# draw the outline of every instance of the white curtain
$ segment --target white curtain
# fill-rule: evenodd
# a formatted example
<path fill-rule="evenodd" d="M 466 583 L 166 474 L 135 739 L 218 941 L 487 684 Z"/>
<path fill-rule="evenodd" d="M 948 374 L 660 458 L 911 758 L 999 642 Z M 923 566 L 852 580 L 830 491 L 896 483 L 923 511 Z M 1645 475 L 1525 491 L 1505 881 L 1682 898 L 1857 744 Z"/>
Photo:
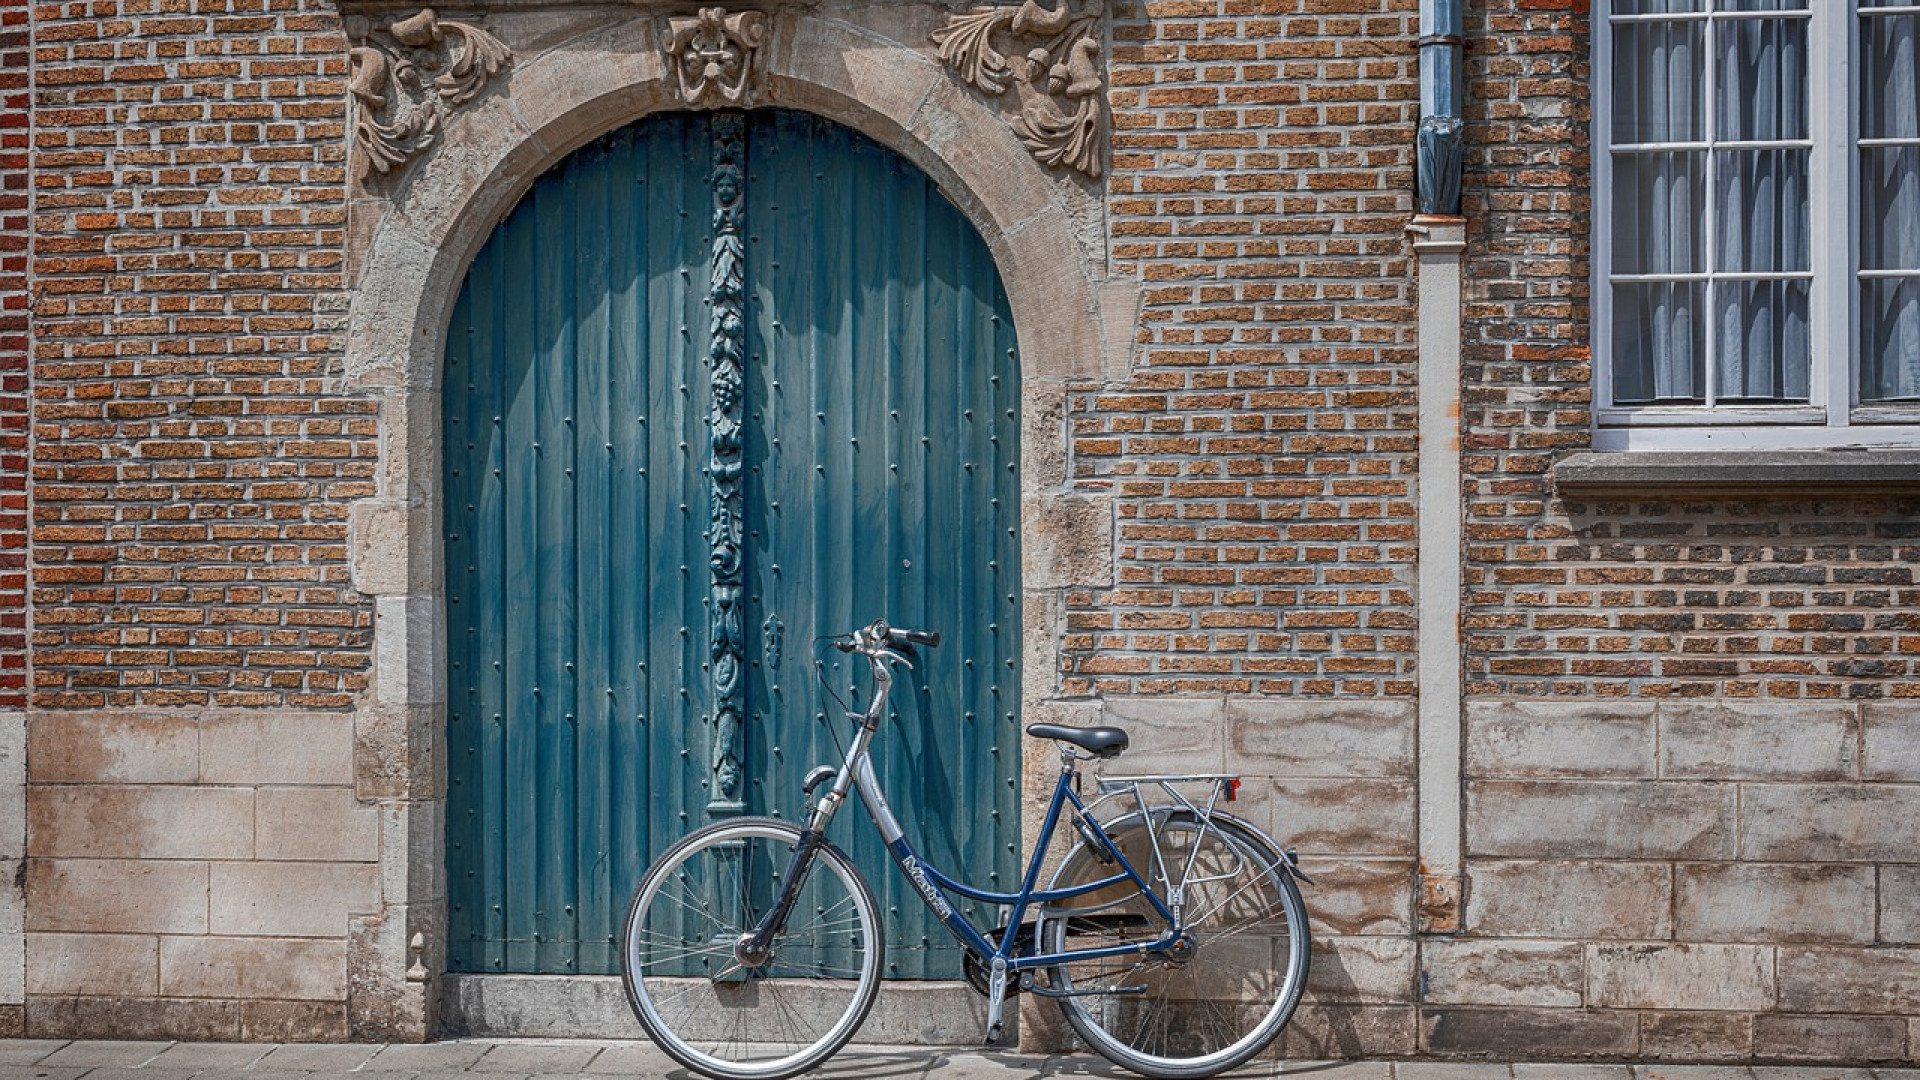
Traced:
<path fill-rule="evenodd" d="M 1861 282 L 1860 396 L 1862 401 L 1920 400 L 1920 278 L 1868 278 Z M 1920 270 L 1920 147 L 1876 147 L 1861 150 L 1861 268 L 1868 270 Z M 1920 64 L 1915 57 L 1920 44 L 1920 16 L 1888 14 L 1861 18 L 1861 136 L 1899 139 L 1920 137 Z"/>
<path fill-rule="evenodd" d="M 1697 151 L 1639 151 L 1615 153 L 1613 177 L 1613 272 L 1619 274 L 1681 274 L 1706 270 L 1700 217 L 1705 213 L 1705 156 Z M 1689 282 L 1634 282 L 1613 284 L 1614 400 L 1624 404 L 1698 399 L 1704 392 L 1705 322 L 1703 286 Z M 1703 27 L 1693 22 L 1622 23 L 1614 28 L 1613 69 L 1615 116 L 1612 141 L 1616 145 L 1696 141 L 1704 136 Z M 1639 0 L 1618 5 L 1636 11 L 1669 11 L 1663 0 Z M 1684 0 L 1670 0 L 1673 10 L 1685 10 Z"/>
<path fill-rule="evenodd" d="M 1797 148 L 1614 153 L 1613 273 L 1622 274 L 1738 273 L 1781 275 L 1810 268 L 1808 152 Z M 1737 19 L 1708 26 L 1699 21 L 1616 24 L 1613 30 L 1614 145 L 1695 142 L 1707 139 L 1706 109 L 1711 108 L 1715 141 L 1765 142 L 1806 139 L 1808 118 L 1807 24 L 1803 19 Z M 1732 282 L 1630 282 L 1613 284 L 1614 400 L 1621 404 L 1699 402 L 1707 396 L 1707 319 L 1713 319 L 1716 398 L 1728 401 L 1806 401 L 1810 366 L 1809 290 L 1806 281 L 1780 277 Z M 1614 13 L 1704 11 L 1706 0 L 1614 0 Z M 1739 0 L 1739 10 L 1805 10 L 1806 0 Z M 1706 251 L 1707 184 L 1713 185 L 1715 244 Z M 1716 87 L 1706 86 L 1708 48 L 1713 49 Z"/>

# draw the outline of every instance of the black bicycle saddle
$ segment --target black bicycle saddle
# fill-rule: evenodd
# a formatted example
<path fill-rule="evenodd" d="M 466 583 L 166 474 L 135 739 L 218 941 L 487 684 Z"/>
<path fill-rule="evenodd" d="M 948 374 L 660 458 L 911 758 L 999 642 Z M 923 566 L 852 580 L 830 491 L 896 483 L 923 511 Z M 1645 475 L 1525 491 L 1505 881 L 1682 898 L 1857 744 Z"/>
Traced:
<path fill-rule="evenodd" d="M 1054 724 L 1037 723 L 1028 726 L 1025 730 L 1031 736 L 1068 742 L 1102 759 L 1115 757 L 1129 746 L 1129 736 L 1122 730 L 1115 727 L 1103 726 L 1080 728 Z"/>

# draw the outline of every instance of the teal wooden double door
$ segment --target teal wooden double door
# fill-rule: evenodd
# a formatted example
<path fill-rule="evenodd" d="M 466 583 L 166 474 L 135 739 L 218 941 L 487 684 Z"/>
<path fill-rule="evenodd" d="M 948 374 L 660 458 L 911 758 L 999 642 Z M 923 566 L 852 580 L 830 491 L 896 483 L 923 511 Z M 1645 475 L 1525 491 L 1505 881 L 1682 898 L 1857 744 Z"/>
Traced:
<path fill-rule="evenodd" d="M 836 762 L 849 725 L 834 694 L 856 707 L 866 681 L 818 640 L 877 618 L 941 631 L 946 639 L 897 690 L 875 759 L 896 810 L 936 863 L 1015 887 L 1020 649 L 1018 367 L 1007 299 L 983 240 L 922 172 L 861 135 L 801 112 L 767 111 L 661 114 L 597 140 L 542 177 L 474 259 L 450 321 L 442 395 L 449 686 L 447 713 L 449 968 L 465 972 L 606 973 L 618 971 L 617 930 L 631 888 L 652 857 L 690 829 L 732 813 L 801 814 L 801 780 L 813 765 Z M 957 975 L 958 951 L 890 865 L 858 808 L 848 807 L 832 833 L 860 861 L 891 919 L 888 972 L 901 978 Z"/>

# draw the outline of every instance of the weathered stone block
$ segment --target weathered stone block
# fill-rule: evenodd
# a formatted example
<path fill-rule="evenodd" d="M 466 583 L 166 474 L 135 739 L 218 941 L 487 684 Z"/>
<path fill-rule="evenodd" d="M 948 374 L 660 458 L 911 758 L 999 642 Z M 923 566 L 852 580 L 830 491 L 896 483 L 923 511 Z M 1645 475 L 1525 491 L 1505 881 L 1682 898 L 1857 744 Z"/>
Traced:
<path fill-rule="evenodd" d="M 1842 780 L 1854 778 L 1858 753 L 1856 710 L 1850 705 L 1823 705 L 1805 702 L 1663 702 L 1659 707 L 1661 774 L 1665 778 Z"/>
<path fill-rule="evenodd" d="M 1757 861 L 1804 862 L 1875 862 L 1920 863 L 1920 786 L 1877 784 L 1843 786 L 1827 785 L 1764 784 L 1744 787 L 1740 811 L 1740 857 Z"/>
<path fill-rule="evenodd" d="M 1906 1016 L 1920 1014 L 1920 949 L 1906 948 L 1782 947 L 1779 951 L 1780 1010 L 1784 1012 L 1817 1013 L 1845 1013 Z"/>
<path fill-rule="evenodd" d="M 1226 772 L 1224 703 L 1219 698 L 1165 698 L 1125 697 L 1104 700 L 1105 723 L 1126 729 L 1131 741 L 1130 748 L 1101 771 L 1119 774 L 1162 772 Z"/>
<path fill-rule="evenodd" d="M 1908 1059 L 1906 1018 L 1896 1017 L 1825 1016 L 1762 1014 L 1755 1017 L 1753 1052 L 1757 1058 L 1830 1062 L 1884 1062 Z"/>
<path fill-rule="evenodd" d="M 1741 1059 L 1750 1055 L 1752 1040 L 1752 1018 L 1751 1014 L 1678 1011 L 1661 1011 L 1642 1014 L 1641 1034 L 1643 1055 L 1649 1058 L 1686 1061 L 1716 1061 Z"/>
<path fill-rule="evenodd" d="M 280 784 L 349 786 L 353 781 L 353 715 L 345 713 L 236 712 L 209 714 L 201 728 L 201 782 L 209 784 L 264 785 Z"/>
<path fill-rule="evenodd" d="M 1504 1058 L 1536 1055 L 1542 1047 L 1553 1047 L 1552 1054 L 1559 1058 L 1618 1057 L 1632 1054 L 1637 1046 L 1637 1014 L 1586 1009 L 1506 1008 L 1427 1008 L 1421 1010 L 1421 1049 L 1433 1053 L 1489 1055 Z"/>
<path fill-rule="evenodd" d="M 27 832 L 26 790 L 28 759 L 28 739 L 25 713 L 13 710 L 0 711 L 0 860 L 18 860 L 25 857 Z"/>
<path fill-rule="evenodd" d="M 1408 1055 L 1416 1052 L 1418 1041 L 1417 1015 L 1414 1007 L 1306 1003 L 1302 1004 L 1267 1054 L 1287 1059 L 1344 1059 Z"/>
<path fill-rule="evenodd" d="M 1563 940 L 1624 939 L 1656 939 L 1670 936 L 1671 873 L 1666 864 L 1631 862 L 1515 862 L 1478 860 L 1468 863 L 1467 927 L 1473 934 L 1497 937 L 1539 937 Z"/>
<path fill-rule="evenodd" d="M 38 1037 L 164 1040 L 146 1050 L 142 1061 L 158 1053 L 170 1040 L 215 1041 L 240 1039 L 241 1034 L 239 1002 L 214 1000 L 176 1000 L 155 997 L 89 996 L 47 996 L 32 997 L 27 1005 L 27 1027 Z"/>
<path fill-rule="evenodd" d="M 1023 536 L 1023 583 L 1026 588 L 1058 588 L 1098 586 L 1112 584 L 1114 560 L 1114 507 L 1111 498 L 1057 495 L 1037 495 L 1023 500 L 1021 525 Z"/>
<path fill-rule="evenodd" d="M 1640 778 L 1654 776 L 1655 710 L 1651 705 L 1624 702 L 1576 703 L 1514 701 L 1477 701 L 1467 706 L 1464 766 L 1466 776 L 1477 778 Z"/>
<path fill-rule="evenodd" d="M 1415 812 L 1413 782 L 1406 780 L 1368 779 L 1281 779 L 1249 784 L 1235 812 L 1242 812 L 1277 838 L 1282 845 L 1317 854 L 1413 855 Z"/>
<path fill-rule="evenodd" d="M 1321 861 L 1303 856 L 1302 867 L 1315 881 L 1307 891 L 1307 906 L 1312 934 L 1404 934 L 1410 930 L 1414 864 L 1409 860 L 1351 859 L 1344 858 Z"/>
<path fill-rule="evenodd" d="M 1307 1001 L 1378 1004 L 1409 1004 L 1413 1002 L 1416 960 L 1415 942 L 1408 938 L 1366 937 L 1338 937 L 1313 940 Z"/>
<path fill-rule="evenodd" d="M 1614 1008 L 1755 1011 L 1772 1007 L 1775 997 L 1774 950 L 1763 946 L 1703 944 L 1589 945 L 1587 1001 L 1593 1006 Z"/>
<path fill-rule="evenodd" d="M 34 995 L 153 995 L 158 991 L 158 938 L 150 935 L 37 933 L 26 936 L 26 989 Z"/>
<path fill-rule="evenodd" d="M 374 644 L 376 696 L 381 703 L 395 705 L 428 705 L 445 700 L 444 657 L 444 627 L 440 619 L 441 601 L 437 596 L 379 596 L 375 601 Z"/>
<path fill-rule="evenodd" d="M 252 857 L 254 833 L 253 791 L 233 788 L 153 786 L 34 786 L 28 792 L 31 854 L 40 857 L 199 859 L 244 859 Z"/>
<path fill-rule="evenodd" d="M 77 713 L 35 713 L 28 725 L 28 751 L 32 766 L 32 781 L 37 784 L 192 784 L 198 779 L 199 729 L 197 717 L 185 714 L 146 714 L 116 711 Z"/>
<path fill-rule="evenodd" d="M 1920 703 L 1911 701 L 1869 703 L 1863 707 L 1863 778 L 1870 781 L 1920 781 Z"/>
<path fill-rule="evenodd" d="M 1731 785 L 1644 783 L 1597 781 L 1474 781 L 1467 784 L 1467 849 L 1471 855 L 1548 858 L 1701 859 L 1732 858 L 1735 829 L 1735 795 Z"/>
<path fill-rule="evenodd" d="M 1423 941 L 1421 951 L 1422 1002 L 1434 1005 L 1480 1005 L 1556 1007 L 1578 1007 L 1584 1003 L 1584 947 L 1577 943 L 1435 938 Z"/>
<path fill-rule="evenodd" d="M 1676 871 L 1675 936 L 1684 941 L 1772 943 L 1787 941 L 1867 944 L 1873 939 L 1876 889 L 1872 867 L 1836 865 L 1730 863 L 1681 865 Z"/>
<path fill-rule="evenodd" d="M 1415 711 L 1409 702 L 1295 701 L 1267 698 L 1229 698 L 1225 706 L 1234 769 L 1249 773 L 1282 776 L 1412 776 L 1414 769 Z"/>
<path fill-rule="evenodd" d="M 313 1042 L 340 1043 L 357 1037 L 358 1033 L 351 1026 L 344 1003 L 329 1001 L 300 1001 L 244 1000 L 239 1002 L 239 1030 L 237 1038 L 249 1042 Z M 265 1074 L 265 1069 L 252 1075 L 259 1078 Z"/>
<path fill-rule="evenodd" d="M 375 862 L 379 857 L 379 824 L 377 808 L 361 804 L 349 788 L 262 788 L 255 795 L 255 811 L 257 823 L 256 857 L 263 860 L 302 860 L 322 862 Z"/>
<path fill-rule="evenodd" d="M 1920 944 L 1920 866 L 1900 866 L 1887 865 L 1879 867 L 1879 938 L 1884 943 L 1909 945 Z"/>
<path fill-rule="evenodd" d="M 246 863 L 215 863 L 210 866 L 209 929 L 212 934 L 293 937 L 346 937 L 349 915 L 373 911 L 379 906 L 378 867 L 369 863 L 250 862 Z"/>
<path fill-rule="evenodd" d="M 32 859 L 27 866 L 27 931 L 206 933 L 208 870 L 206 863 L 167 861 L 58 859 Z"/>
<path fill-rule="evenodd" d="M 164 996 L 224 999 L 263 998 L 290 1000 L 344 1000 L 346 992 L 346 940 L 250 937 L 166 937 L 160 943 L 160 989 Z"/>

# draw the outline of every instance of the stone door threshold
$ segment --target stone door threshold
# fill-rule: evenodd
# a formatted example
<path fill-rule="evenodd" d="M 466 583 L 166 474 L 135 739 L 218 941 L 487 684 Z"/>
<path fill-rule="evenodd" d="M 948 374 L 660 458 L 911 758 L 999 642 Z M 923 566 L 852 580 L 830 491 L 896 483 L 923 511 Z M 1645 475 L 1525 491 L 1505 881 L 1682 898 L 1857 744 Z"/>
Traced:
<path fill-rule="evenodd" d="M 444 977 L 441 1021 L 442 1037 L 644 1039 L 645 1035 L 632 1014 L 618 976 L 451 974 Z M 898 981 L 885 981 L 874 1007 L 855 1039 L 856 1044 L 920 1046 L 980 1046 L 985 1022 L 984 999 L 961 981 Z M 1013 1021 L 1018 1010 L 1010 1008 L 1008 1019 Z"/>

